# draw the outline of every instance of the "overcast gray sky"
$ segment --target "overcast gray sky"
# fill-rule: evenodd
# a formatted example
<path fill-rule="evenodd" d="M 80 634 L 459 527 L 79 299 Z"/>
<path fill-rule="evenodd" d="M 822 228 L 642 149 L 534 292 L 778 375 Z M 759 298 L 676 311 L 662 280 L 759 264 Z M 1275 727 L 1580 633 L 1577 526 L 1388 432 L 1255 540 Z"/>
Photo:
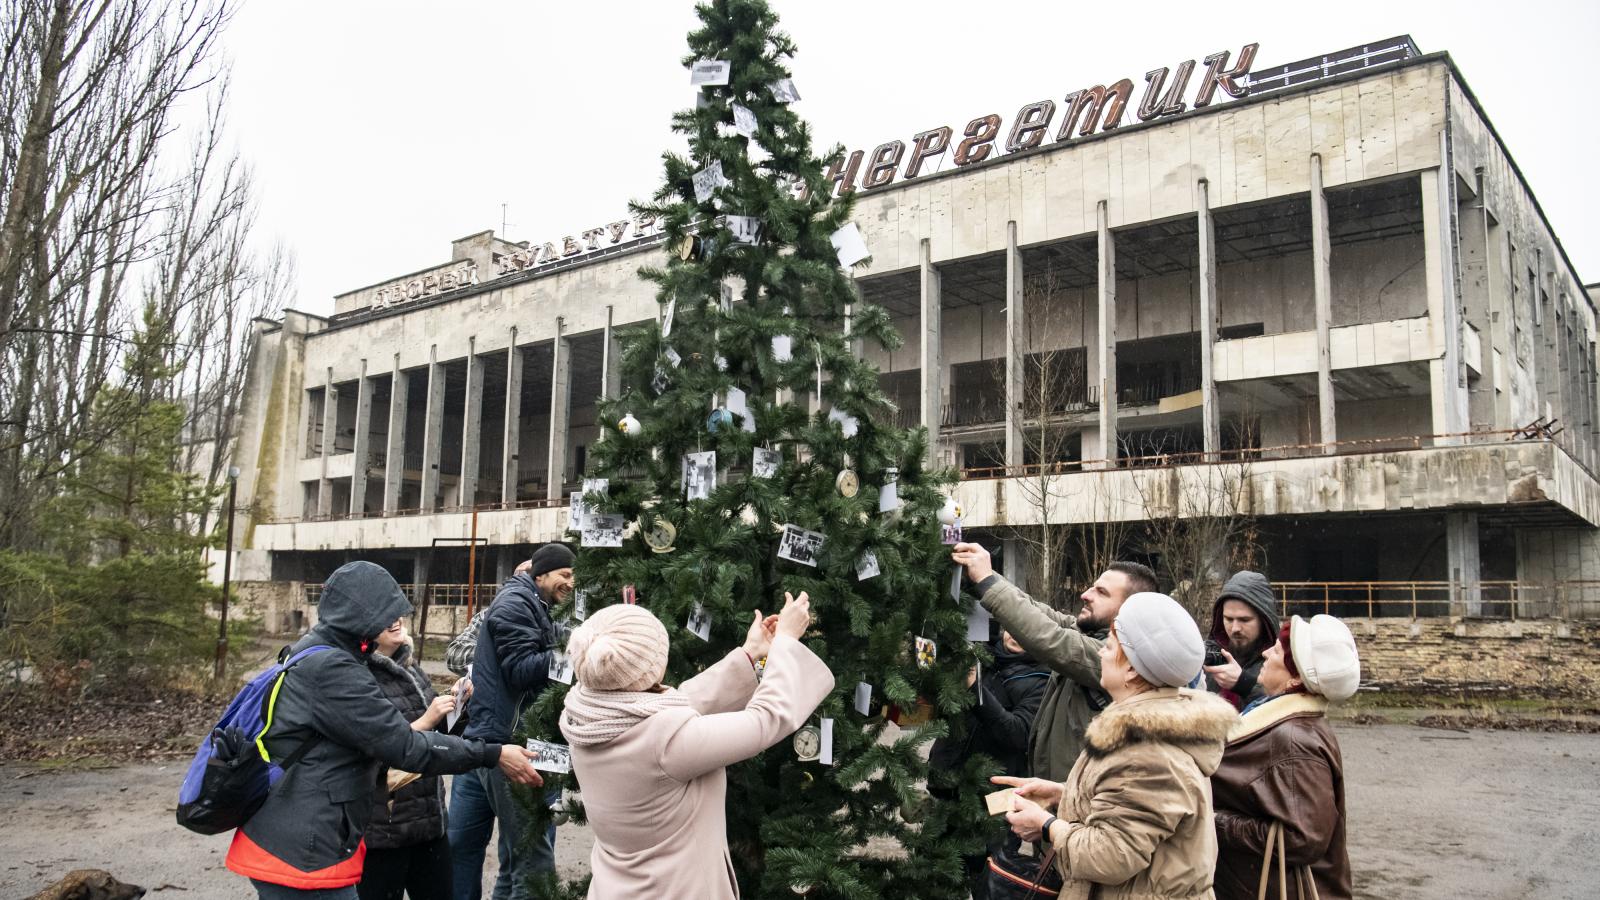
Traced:
<path fill-rule="evenodd" d="M 262 186 L 261 236 L 282 238 L 295 252 L 299 269 L 297 309 L 330 313 L 333 295 L 447 260 L 451 239 L 490 228 L 500 231 L 504 202 L 511 240 L 551 241 L 625 216 L 627 200 L 649 195 L 660 177 L 659 154 L 673 142 L 668 117 L 694 98 L 680 61 L 694 20 L 692 3 L 672 0 L 602 0 L 598 2 L 469 2 L 248 0 L 227 36 L 235 68 L 232 127 Z M 1257 69 L 1409 32 L 1424 52 L 1449 51 L 1506 142 L 1585 282 L 1600 280 L 1600 182 L 1593 165 L 1600 120 L 1588 106 L 1600 29 L 1600 4 L 1578 0 L 1285 3 L 1142 2 L 1124 3 L 772 0 L 800 52 L 793 64 L 801 114 L 812 123 L 821 147 L 839 141 L 859 150 L 945 123 L 958 129 L 975 116 L 998 111 L 1008 124 L 1019 105 L 1125 76 L 1141 84 L 1147 70 L 1258 41 Z"/>

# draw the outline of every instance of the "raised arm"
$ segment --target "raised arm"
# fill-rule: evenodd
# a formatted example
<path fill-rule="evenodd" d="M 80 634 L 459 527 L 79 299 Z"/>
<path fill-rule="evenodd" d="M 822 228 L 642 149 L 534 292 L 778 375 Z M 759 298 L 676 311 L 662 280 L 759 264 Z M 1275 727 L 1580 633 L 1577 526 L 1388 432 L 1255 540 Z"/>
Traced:
<path fill-rule="evenodd" d="M 1099 688 L 1100 670 L 1099 650 L 1104 642 L 1081 632 L 1073 617 L 1059 612 L 1036 600 L 996 573 L 988 576 L 978 586 L 982 605 L 990 612 L 1027 652 L 1042 664 L 1082 685 Z"/>

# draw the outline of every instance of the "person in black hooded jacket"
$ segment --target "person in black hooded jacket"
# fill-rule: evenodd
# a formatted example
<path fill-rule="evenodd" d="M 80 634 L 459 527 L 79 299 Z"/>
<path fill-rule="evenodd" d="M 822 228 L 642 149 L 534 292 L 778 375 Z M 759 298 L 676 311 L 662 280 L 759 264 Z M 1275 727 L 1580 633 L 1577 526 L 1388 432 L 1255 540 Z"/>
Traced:
<path fill-rule="evenodd" d="M 1227 662 L 1221 665 L 1204 667 L 1206 687 L 1239 709 L 1266 695 L 1258 680 L 1264 659 L 1263 652 L 1276 642 L 1280 627 L 1276 599 L 1269 581 L 1263 574 L 1247 570 L 1235 573 L 1226 583 L 1215 601 L 1209 638 L 1220 646 Z"/>
<path fill-rule="evenodd" d="M 235 834 L 225 861 L 229 869 L 251 879 L 261 900 L 355 900 L 366 853 L 365 835 L 382 765 L 432 775 L 496 768 L 517 783 L 540 785 L 543 780 L 531 766 L 532 754 L 519 746 L 416 732 L 378 687 L 366 662 L 378 635 L 413 608 L 389 573 L 371 562 L 353 562 L 339 568 L 325 581 L 317 626 L 288 649 L 290 654 L 316 646 L 331 648 L 307 656 L 290 669 L 270 705 L 264 744 L 273 760 L 282 760 L 310 740 L 315 743 L 275 784 L 261 807 Z"/>
<path fill-rule="evenodd" d="M 965 713 L 964 727 L 952 729 L 952 735 L 936 740 L 929 754 L 930 769 L 959 772 L 975 754 L 990 756 L 1004 768 L 1001 774 L 1028 777 L 1027 764 L 1031 730 L 1049 678 L 1049 670 L 1030 657 L 1008 632 L 1002 631 L 999 639 L 991 647 L 995 660 L 978 681 L 974 672 L 969 683 L 977 690 L 977 700 Z M 987 898 L 986 854 L 963 857 L 974 900 Z M 1019 847 L 1021 840 L 1007 830 L 992 837 L 988 851 L 990 855 L 1004 846 Z M 954 790 L 930 788 L 930 793 L 942 799 L 955 799 Z"/>
<path fill-rule="evenodd" d="M 452 893 L 450 846 L 446 834 L 443 779 L 435 774 L 422 776 L 391 770 L 387 780 L 392 786 L 400 775 L 416 779 L 374 795 L 372 819 L 367 831 L 368 854 L 361 881 L 357 887 L 360 900 L 400 900 L 408 893 L 411 900 L 450 900 Z M 398 620 L 376 638 L 376 650 L 370 655 L 368 664 L 381 690 L 418 732 L 436 731 L 456 707 L 454 694 L 437 695 L 427 674 L 413 658 L 411 641 L 403 620 Z"/>

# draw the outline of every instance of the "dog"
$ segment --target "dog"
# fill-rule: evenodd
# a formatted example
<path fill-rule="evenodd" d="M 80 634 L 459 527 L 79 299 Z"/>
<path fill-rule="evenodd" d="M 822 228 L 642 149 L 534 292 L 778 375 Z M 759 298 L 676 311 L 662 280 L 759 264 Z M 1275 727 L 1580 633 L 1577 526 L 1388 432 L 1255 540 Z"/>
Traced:
<path fill-rule="evenodd" d="M 136 900 L 145 896 L 146 890 L 141 887 L 121 882 L 104 870 L 74 870 L 53 885 L 33 895 L 29 900 Z"/>

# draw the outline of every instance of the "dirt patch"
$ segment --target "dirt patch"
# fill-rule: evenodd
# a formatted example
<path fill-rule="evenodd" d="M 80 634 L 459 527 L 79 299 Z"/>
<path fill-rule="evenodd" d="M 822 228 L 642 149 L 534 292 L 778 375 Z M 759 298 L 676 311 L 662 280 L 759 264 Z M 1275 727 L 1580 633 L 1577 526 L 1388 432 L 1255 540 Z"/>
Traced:
<path fill-rule="evenodd" d="M 62 765 L 76 762 L 91 765 L 104 759 L 120 764 L 141 760 L 171 760 L 191 756 L 200 739 L 219 716 L 228 699 L 197 692 L 134 685 L 98 691 L 83 699 L 60 697 L 36 688 L 13 689 L 0 698 L 0 715 L 6 724 L 0 731 L 0 762 L 34 761 Z"/>
<path fill-rule="evenodd" d="M 1579 734 L 1600 734 L 1600 720 L 1590 718 L 1463 715 L 1459 716 L 1435 714 L 1424 716 L 1416 720 L 1415 724 L 1421 727 L 1463 731 L 1473 729 Z"/>

